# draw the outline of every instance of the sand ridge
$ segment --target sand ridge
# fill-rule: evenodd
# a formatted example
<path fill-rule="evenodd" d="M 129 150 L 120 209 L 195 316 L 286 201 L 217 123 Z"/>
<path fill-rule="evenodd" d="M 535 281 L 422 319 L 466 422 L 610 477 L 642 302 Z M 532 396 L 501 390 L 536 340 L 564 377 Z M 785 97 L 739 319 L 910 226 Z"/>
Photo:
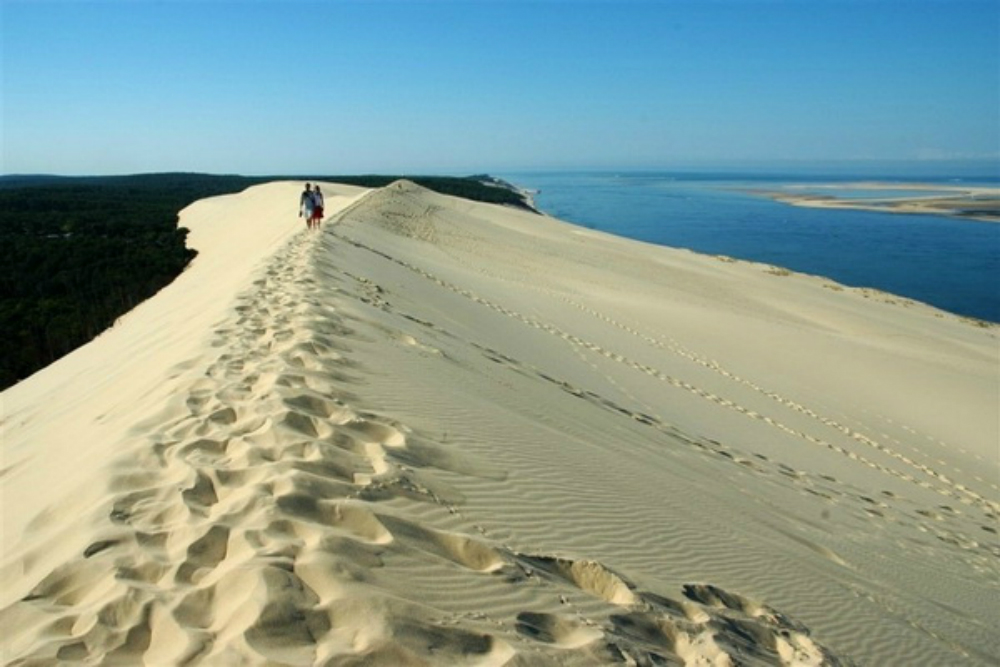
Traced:
<path fill-rule="evenodd" d="M 402 182 L 346 202 L 321 234 L 292 234 L 215 321 L 198 356 L 177 369 L 169 401 L 133 417 L 97 494 L 75 555 L 55 563 L 44 554 L 74 516 L 67 512 L 28 525 L 16 549 L 4 540 L 4 580 L 18 583 L 1 610 L 4 659 L 230 664 L 796 664 L 903 663 L 921 656 L 986 664 L 998 649 L 987 619 L 996 608 L 998 490 L 990 471 L 990 414 L 973 394 L 991 385 L 983 366 L 997 337 L 921 306 L 893 306 L 827 290 L 818 281 L 587 234 L 548 218 L 455 200 Z M 871 366 L 909 400 L 873 400 L 878 391 L 848 393 L 837 377 L 815 384 L 787 367 L 818 351 Z M 911 406 L 937 400 L 904 382 L 915 377 L 944 377 L 961 369 L 951 388 L 970 400 L 972 414 L 921 423 Z M 769 347 L 756 336 L 798 344 L 798 354 L 757 359 Z M 877 339 L 917 328 L 924 334 L 889 351 Z M 750 304 L 731 297 L 731 280 L 747 291 Z M 891 561 L 883 554 L 904 543 L 910 551 Z M 742 344 L 728 343 L 738 323 Z M 877 333 L 857 336 L 861 322 Z M 932 569 L 942 583 L 924 582 Z"/>

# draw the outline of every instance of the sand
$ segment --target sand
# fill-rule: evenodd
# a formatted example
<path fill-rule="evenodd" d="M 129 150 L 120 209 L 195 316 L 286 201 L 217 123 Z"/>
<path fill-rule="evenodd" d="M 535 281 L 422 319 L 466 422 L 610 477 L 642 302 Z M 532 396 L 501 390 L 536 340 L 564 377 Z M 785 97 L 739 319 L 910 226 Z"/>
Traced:
<path fill-rule="evenodd" d="M 328 217 L 321 232 L 308 232 L 294 212 L 301 183 L 274 183 L 193 204 L 180 215 L 200 255 L 180 278 L 92 343 L 3 393 L 0 648 L 5 664 L 518 665 L 837 665 L 993 665 L 1000 656 L 1000 463 L 1000 342 L 997 331 L 908 300 L 762 265 L 641 244 L 521 211 L 440 196 L 403 181 L 373 192 L 326 183 Z"/>
<path fill-rule="evenodd" d="M 808 194 L 785 191 L 762 191 L 758 193 L 783 203 L 806 207 L 862 210 L 878 212 L 918 215 L 933 215 L 988 222 L 1000 222 L 1000 188 L 984 186 L 955 186 L 911 183 L 901 184 L 874 182 L 815 184 L 805 187 L 824 190 L 830 194 Z M 860 198 L 841 198 L 837 193 L 844 190 L 872 190 L 872 196 Z M 912 190 L 914 194 L 905 196 L 885 196 L 878 193 L 887 190 L 903 191 Z"/>

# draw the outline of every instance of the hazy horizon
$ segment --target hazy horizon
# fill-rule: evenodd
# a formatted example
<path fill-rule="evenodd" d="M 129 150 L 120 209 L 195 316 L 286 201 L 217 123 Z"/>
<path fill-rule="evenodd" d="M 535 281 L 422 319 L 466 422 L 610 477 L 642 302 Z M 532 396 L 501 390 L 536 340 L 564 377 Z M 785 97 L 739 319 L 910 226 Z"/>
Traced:
<path fill-rule="evenodd" d="M 2 7 L 3 73 L 2 174 L 96 175 L 185 171 L 244 174 L 465 173 L 568 169 L 675 169 L 889 162 L 918 169 L 949 163 L 1000 164 L 1000 0 L 785 0 L 646 1 L 372 2 L 65 2 L 5 0 Z"/>
<path fill-rule="evenodd" d="M 1000 180 L 1000 160 L 958 161 L 943 160 L 885 161 L 745 161 L 652 165 L 567 165 L 531 166 L 489 169 L 484 171 L 468 170 L 419 170 L 345 171 L 333 172 L 294 170 L 286 172 L 269 172 L 205 171 L 183 168 L 150 171 L 65 173 L 57 172 L 16 172 L 0 174 L 0 178 L 37 177 L 63 177 L 67 178 L 108 177 L 185 173 L 255 177 L 307 177 L 375 175 L 417 175 L 466 176 L 485 174 L 500 177 L 511 174 L 550 173 L 681 173 L 782 175 L 808 177 L 836 176 L 851 177 L 878 176 L 906 178 L 981 178 L 989 180 Z"/>

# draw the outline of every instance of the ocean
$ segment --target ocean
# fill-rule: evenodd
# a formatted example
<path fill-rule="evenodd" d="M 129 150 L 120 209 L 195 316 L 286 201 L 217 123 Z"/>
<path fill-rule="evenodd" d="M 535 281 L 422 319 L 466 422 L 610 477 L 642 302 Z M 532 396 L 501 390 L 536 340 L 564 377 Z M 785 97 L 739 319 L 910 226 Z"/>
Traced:
<path fill-rule="evenodd" d="M 646 242 L 776 265 L 793 271 L 827 277 L 847 286 L 869 287 L 917 300 L 956 314 L 1000 323 L 1000 223 L 958 219 L 940 216 L 806 208 L 781 203 L 749 191 L 794 188 L 796 192 L 821 192 L 814 187 L 823 184 L 879 181 L 891 184 L 877 194 L 886 196 L 923 195 L 901 188 L 915 183 L 928 184 L 927 194 L 935 194 L 934 186 L 977 185 L 1000 187 L 1000 177 L 905 178 L 870 175 L 803 176 L 725 173 L 659 172 L 523 172 L 498 175 L 519 187 L 536 191 L 535 203 L 543 212 L 579 225 Z M 841 190 L 835 194 L 846 197 L 874 196 L 871 191 Z"/>

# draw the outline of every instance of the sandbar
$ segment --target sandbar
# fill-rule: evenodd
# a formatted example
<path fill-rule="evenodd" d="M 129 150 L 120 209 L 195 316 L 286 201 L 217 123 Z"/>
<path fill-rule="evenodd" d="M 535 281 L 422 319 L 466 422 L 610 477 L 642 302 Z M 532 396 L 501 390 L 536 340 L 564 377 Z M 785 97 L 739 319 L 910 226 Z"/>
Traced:
<path fill-rule="evenodd" d="M 1000 187 L 926 184 L 870 182 L 857 183 L 813 184 L 806 186 L 788 186 L 781 191 L 761 190 L 754 192 L 787 204 L 806 207 L 863 210 L 888 213 L 933 215 L 991 222 L 1000 222 Z M 837 194 L 845 190 L 860 191 L 871 190 L 871 196 L 846 198 Z M 913 195 L 880 196 L 880 192 L 913 190 Z M 795 192 L 796 189 L 809 189 L 809 193 Z"/>

